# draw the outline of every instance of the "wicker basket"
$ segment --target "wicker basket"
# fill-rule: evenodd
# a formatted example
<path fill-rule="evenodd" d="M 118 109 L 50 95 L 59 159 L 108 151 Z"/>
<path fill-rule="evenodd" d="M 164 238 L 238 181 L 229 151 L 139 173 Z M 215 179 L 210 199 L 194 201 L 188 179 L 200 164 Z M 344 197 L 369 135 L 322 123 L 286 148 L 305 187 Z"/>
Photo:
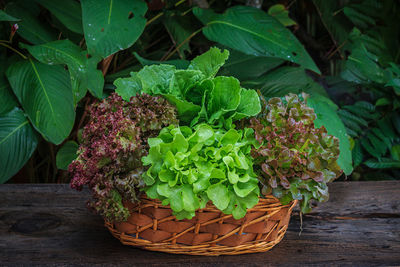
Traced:
<path fill-rule="evenodd" d="M 105 224 L 112 234 L 124 244 L 138 247 L 148 250 L 179 254 L 204 255 L 210 256 L 227 255 L 262 252 L 267 251 L 281 241 L 287 229 L 291 213 L 297 201 L 294 201 L 287 205 L 283 205 L 272 195 L 265 198 L 260 198 L 259 204 L 248 210 L 244 218 L 236 220 L 230 215 L 224 214 L 212 204 L 207 204 L 206 208 L 196 211 L 196 216 L 189 220 L 177 221 L 169 206 L 163 206 L 160 201 L 143 197 L 138 205 L 128 203 L 124 204 L 132 212 L 127 222 L 113 223 L 106 222 Z"/>

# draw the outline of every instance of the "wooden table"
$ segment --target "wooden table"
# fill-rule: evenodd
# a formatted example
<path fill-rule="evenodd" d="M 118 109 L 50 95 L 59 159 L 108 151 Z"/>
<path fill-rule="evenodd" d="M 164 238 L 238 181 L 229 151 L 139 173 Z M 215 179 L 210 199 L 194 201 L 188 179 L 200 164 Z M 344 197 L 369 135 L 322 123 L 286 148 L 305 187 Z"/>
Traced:
<path fill-rule="evenodd" d="M 244 255 L 211 257 L 176 255 L 146 251 L 121 245 L 104 227 L 100 217 L 89 213 L 84 205 L 89 196 L 89 192 L 79 193 L 70 189 L 68 185 L 0 185 L 0 265 L 91 265 L 151 265 L 218 266 L 222 265 L 231 266 L 302 265 L 310 264 L 319 265 L 327 264 L 360 266 L 373 265 L 400 265 L 400 181 L 381 181 L 379 182 L 335 182 L 330 186 L 331 197 L 329 202 L 321 204 L 310 214 L 303 216 L 303 230 L 300 236 L 300 218 L 295 212 L 284 240 L 269 252 Z"/>

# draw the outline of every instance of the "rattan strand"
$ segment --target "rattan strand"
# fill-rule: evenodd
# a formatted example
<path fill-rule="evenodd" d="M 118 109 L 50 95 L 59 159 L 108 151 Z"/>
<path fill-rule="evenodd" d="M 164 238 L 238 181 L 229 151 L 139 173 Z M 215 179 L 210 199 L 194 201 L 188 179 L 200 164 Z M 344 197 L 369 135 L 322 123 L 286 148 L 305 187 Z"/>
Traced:
<path fill-rule="evenodd" d="M 287 229 L 291 213 L 298 201 L 294 201 L 287 205 L 282 205 L 273 195 L 260 198 L 259 204 L 248 210 L 245 217 L 239 220 L 234 220 L 231 215 L 224 214 L 210 203 L 203 209 L 196 211 L 196 215 L 193 219 L 178 221 L 172 214 L 169 206 L 162 206 L 160 201 L 142 197 L 139 205 L 125 204 L 130 210 L 131 216 L 126 223 L 113 223 L 105 222 L 105 226 L 109 229 L 113 236 L 120 240 L 123 244 L 142 248 L 148 250 L 177 254 L 204 255 L 208 256 L 229 255 L 263 252 L 268 251 L 282 240 Z"/>

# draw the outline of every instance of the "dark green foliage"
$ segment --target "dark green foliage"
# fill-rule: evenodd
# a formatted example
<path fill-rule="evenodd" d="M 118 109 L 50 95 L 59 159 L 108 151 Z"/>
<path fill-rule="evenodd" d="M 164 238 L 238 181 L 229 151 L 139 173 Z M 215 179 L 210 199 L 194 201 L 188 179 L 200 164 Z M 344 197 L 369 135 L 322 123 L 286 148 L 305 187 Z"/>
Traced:
<path fill-rule="evenodd" d="M 352 154 L 358 177 L 372 175 L 396 177 L 396 164 L 389 164 L 384 159 L 398 160 L 394 155 L 399 142 L 400 46 L 399 1 L 387 0 L 311 1 L 299 0 L 283 6 L 281 1 L 265 1 L 260 9 L 241 5 L 234 1 L 208 1 L 210 8 L 202 9 L 196 6 L 196 1 L 159 1 L 125 0 L 117 1 L 71 0 L 60 1 L 40 0 L 0 0 L 0 120 L 13 121 L 16 117 L 11 113 L 16 107 L 25 115 L 30 131 L 21 131 L 20 144 L 38 144 L 27 148 L 36 150 L 21 157 L 13 153 L 14 147 L 4 147 L 4 154 L 12 156 L 20 169 L 27 160 L 27 155 L 34 155 L 26 168 L 32 182 L 68 181 L 67 173 L 57 170 L 56 153 L 60 148 L 58 144 L 79 140 L 82 126 L 88 119 L 86 108 L 97 98 L 105 98 L 121 85 L 121 80 L 113 84 L 116 79 L 130 77 L 126 82 L 134 82 L 141 78 L 134 75 L 146 64 L 149 71 L 161 63 L 175 66 L 174 74 L 180 71 L 202 82 L 202 90 L 179 95 L 169 92 L 169 101 L 179 106 L 178 112 L 186 114 L 187 125 L 194 119 L 193 124 L 214 120 L 217 125 L 233 114 L 237 97 L 229 95 L 227 88 L 221 91 L 221 101 L 232 100 L 232 105 L 220 113 L 208 101 L 204 90 L 212 86 L 208 80 L 216 74 L 234 77 L 241 81 L 239 87 L 243 93 L 248 88 L 259 90 L 266 98 L 283 96 L 288 93 L 308 92 L 317 116 L 316 125 L 324 125 L 328 132 L 340 138 L 339 164 L 348 175 L 352 170 L 350 154 Z M 223 66 L 215 66 L 210 70 L 193 68 L 188 70 L 190 61 L 213 46 L 229 50 L 231 56 Z M 1 172 L 5 182 L 17 171 L 15 166 L 7 165 Z M 321 95 L 337 105 L 324 106 Z M 383 166 L 388 168 L 372 174 L 371 170 Z M 231 87 L 238 87 L 236 79 Z M 135 92 L 126 93 L 131 97 Z M 375 162 L 386 164 L 370 164 Z"/>

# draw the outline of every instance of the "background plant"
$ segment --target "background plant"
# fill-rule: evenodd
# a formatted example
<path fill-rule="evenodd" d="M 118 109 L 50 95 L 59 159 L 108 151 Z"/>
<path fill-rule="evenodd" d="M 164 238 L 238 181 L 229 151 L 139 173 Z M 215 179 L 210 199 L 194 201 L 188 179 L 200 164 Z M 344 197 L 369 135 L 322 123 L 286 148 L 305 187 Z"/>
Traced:
<path fill-rule="evenodd" d="M 317 113 L 316 126 L 324 125 L 329 133 L 340 138 L 340 161 L 348 164 L 341 166 L 348 176 L 355 165 L 351 179 L 394 179 L 398 177 L 399 157 L 398 153 L 399 137 L 398 107 L 399 81 L 399 2 L 390 0 L 304 1 L 263 1 L 259 8 L 246 6 L 246 1 L 148 1 L 113 1 L 112 10 L 109 1 L 84 0 L 80 1 L 18 0 L 10 1 L 0 0 L 0 164 L 0 181 L 5 182 L 22 169 L 11 181 L 16 182 L 67 182 L 68 178 L 63 170 L 75 156 L 76 145 L 68 141 L 79 141 L 80 129 L 88 119 L 87 107 L 97 98 L 103 98 L 113 92 L 115 78 L 130 76 L 144 66 L 165 62 L 186 70 L 191 59 L 216 45 L 230 51 L 230 57 L 219 71 L 221 75 L 237 77 L 241 87 L 258 89 L 267 98 L 305 91 L 310 95 L 308 103 Z"/>

